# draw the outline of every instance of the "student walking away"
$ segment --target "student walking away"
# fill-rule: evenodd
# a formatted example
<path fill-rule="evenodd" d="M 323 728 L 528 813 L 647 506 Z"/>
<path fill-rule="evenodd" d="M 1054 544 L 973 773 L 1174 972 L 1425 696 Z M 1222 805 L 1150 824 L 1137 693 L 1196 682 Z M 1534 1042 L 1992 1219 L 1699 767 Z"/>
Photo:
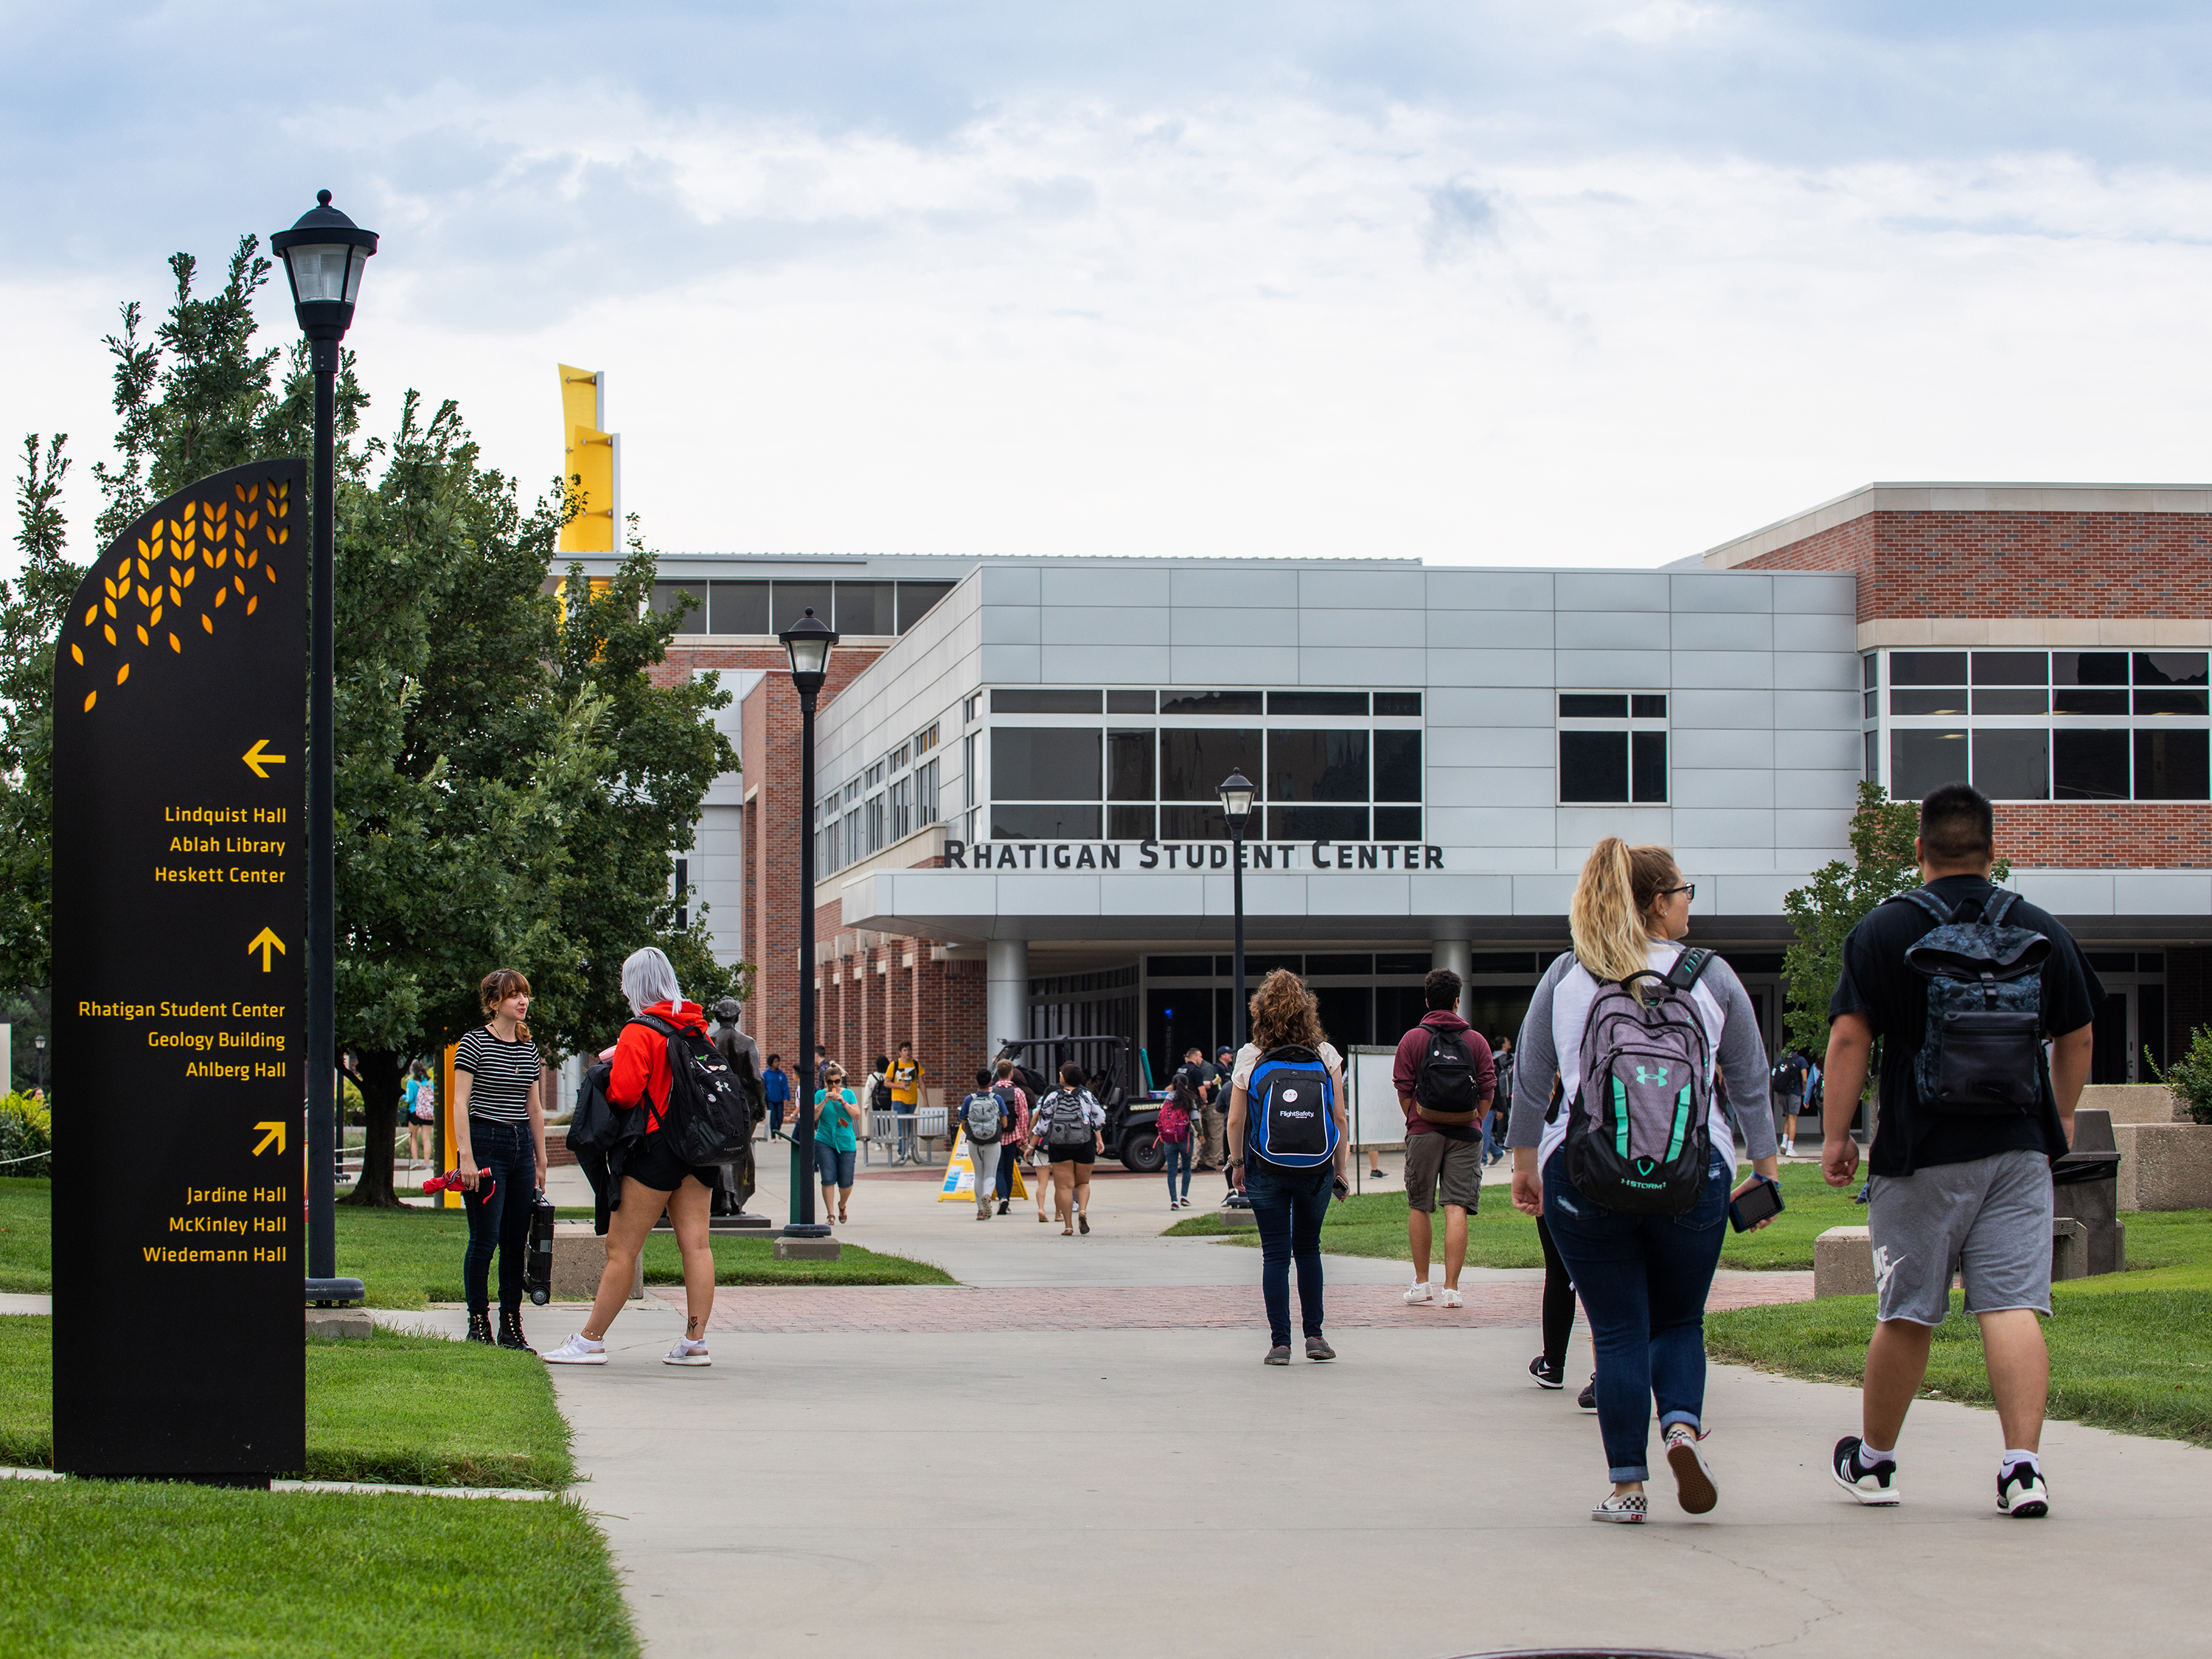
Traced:
<path fill-rule="evenodd" d="M 670 1365 L 703 1366 L 711 1364 L 705 1337 L 714 1296 L 715 1268 L 709 1238 L 710 1209 L 722 1162 L 701 1157 L 733 1145 L 750 1128 L 733 1077 L 710 1038 L 702 1008 L 684 999 L 673 967 L 659 948 L 648 946 L 632 954 L 622 965 L 621 988 L 634 1013 L 616 1040 L 606 1089 L 609 1103 L 618 1109 L 646 1108 L 642 1137 L 622 1144 L 609 1171 L 620 1182 L 605 1240 L 605 1265 L 589 1317 L 579 1333 L 545 1357 L 549 1364 L 606 1364 L 605 1336 L 630 1294 L 644 1242 L 663 1213 L 668 1215 L 680 1249 L 688 1316 L 684 1334 L 663 1360 Z"/>
<path fill-rule="evenodd" d="M 1201 1125 L 1206 1143 L 1204 1155 L 1199 1159 L 1199 1167 L 1218 1169 L 1224 1173 L 1225 1184 L 1231 1193 L 1236 1192 L 1236 1182 L 1230 1172 L 1233 1152 L 1230 1151 L 1227 1135 L 1227 1112 L 1237 1052 L 1225 1042 L 1219 1048 L 1212 1067 L 1217 1079 L 1207 1096 L 1205 1111 L 1201 1115 Z"/>
<path fill-rule="evenodd" d="M 1170 1210 L 1188 1207 L 1194 1116 L 1201 1103 L 1188 1066 L 1176 1073 L 1168 1099 L 1163 1103 L 1157 1123 L 1157 1139 L 1164 1155 Z"/>
<path fill-rule="evenodd" d="M 1037 1104 L 1034 1119 L 1049 1164 L 1056 1217 L 1062 1224 L 1063 1235 L 1091 1231 L 1086 1214 L 1092 1169 L 1103 1146 L 1103 1109 L 1085 1085 L 1085 1072 L 1080 1061 L 1070 1060 L 1060 1066 L 1059 1087 L 1045 1096 Z"/>
<path fill-rule="evenodd" d="M 1441 1197 L 1444 1215 L 1443 1307 L 1463 1306 L 1458 1284 L 1467 1250 L 1468 1219 L 1479 1206 L 1485 1156 L 1480 1123 L 1489 1115 L 1495 1091 L 1495 1068 L 1489 1046 L 1456 1012 L 1463 984 L 1456 972 L 1441 968 L 1431 970 L 1423 983 L 1426 1011 L 1420 1023 L 1401 1036 L 1394 1061 L 1394 1085 L 1406 1123 L 1405 1183 L 1408 1199 L 1408 1235 L 1414 1278 L 1403 1299 L 1411 1305 L 1438 1300 L 1429 1283 L 1433 1215 Z"/>
<path fill-rule="evenodd" d="M 1802 1055 L 1794 1050 L 1785 1054 L 1770 1072 L 1770 1086 L 1773 1114 L 1781 1152 L 1784 1157 L 1793 1156 L 1796 1122 L 1808 1083 L 1808 1064 Z"/>
<path fill-rule="evenodd" d="M 858 1148 L 858 1127 L 863 1110 L 852 1091 L 845 1087 L 842 1067 L 831 1061 L 825 1074 L 825 1087 L 816 1093 L 812 1157 L 822 1187 L 823 1219 L 830 1219 L 834 1203 L 835 1221 L 848 1222 L 849 1202 L 855 1180 Z"/>
<path fill-rule="evenodd" d="M 782 1127 L 787 1104 L 791 1097 L 792 1087 L 791 1079 L 782 1065 L 780 1054 L 768 1055 L 767 1068 L 763 1079 L 763 1089 L 771 1140 L 783 1139 Z"/>
<path fill-rule="evenodd" d="M 1016 1084 L 1029 1103 L 1022 1140 L 1030 1171 L 1030 1182 L 1037 1207 L 1037 1222 L 1047 1225 L 1051 1220 L 1047 1200 L 1052 1187 L 1049 1148 L 1045 1143 L 1041 1109 L 1042 1101 L 1052 1091 L 1032 1087 L 1043 1080 L 1018 1066 L 1010 1060 L 1002 1059 L 997 1063 L 1000 1086 L 1010 1081 Z"/>
<path fill-rule="evenodd" d="M 995 1198 L 999 1167 L 1003 1152 L 1015 1128 L 1013 1115 L 993 1086 L 994 1079 L 990 1068 L 980 1068 L 974 1076 L 975 1089 L 963 1100 L 959 1114 L 974 1174 L 974 1192 L 978 1221 L 990 1219 Z"/>
<path fill-rule="evenodd" d="M 419 1059 L 412 1062 L 404 1088 L 405 1113 L 409 1133 L 410 1163 L 428 1165 L 434 1151 L 435 1091 L 427 1064 Z"/>
<path fill-rule="evenodd" d="M 1504 1158 L 1504 1132 L 1510 1115 L 1515 1070 L 1510 1034 L 1501 1033 L 1493 1038 L 1491 1044 L 1496 1078 L 1496 1087 L 1491 1110 L 1485 1119 L 1485 1166 L 1495 1164 Z"/>
<path fill-rule="evenodd" d="M 2009 1516 L 2044 1516 L 2051 1501 L 2039 1456 L 2050 1365 L 2039 1315 L 2049 1316 L 2053 1195 L 2050 1164 L 2071 1145 L 2074 1109 L 2090 1071 L 2094 1016 L 2105 992 L 2070 935 L 2050 914 L 1990 884 L 1994 818 L 1988 799 L 1964 783 L 1935 789 L 1922 802 L 1916 850 L 1923 886 L 1879 905 L 1848 936 L 1832 1008 L 1825 1082 L 1838 1107 L 1824 1115 L 1823 1176 L 1832 1187 L 1850 1184 L 1861 1158 L 1850 1124 L 1866 1080 L 1873 1039 L 1885 1039 L 1867 1212 L 1879 1300 L 1864 1374 L 1862 1434 L 1839 1440 L 1832 1459 L 1835 1477 L 1863 1504 L 1898 1503 L 1898 1437 L 1925 1371 L 1934 1331 L 1948 1316 L 1952 1275 L 1963 1274 L 1966 1310 L 1976 1316 L 2004 1443 L 1996 1479 L 1996 1510 Z"/>
<path fill-rule="evenodd" d="M 1703 1310 L 1723 1241 L 1737 1149 L 1729 1113 L 1715 1086 L 1717 1073 L 1741 1109 L 1745 1148 L 1758 1171 L 1738 1191 L 1774 1176 L 1778 1165 L 1766 1097 L 1768 1066 L 1753 1005 L 1733 971 L 1716 956 L 1683 947 L 1694 890 L 1666 849 L 1606 837 L 1587 859 L 1570 907 L 1571 951 L 1554 961 L 1539 982 L 1518 1041 L 1519 1066 L 1534 1077 L 1559 1074 L 1556 1109 L 1547 1111 L 1530 1090 L 1519 1091 L 1509 1127 L 1515 1207 L 1544 1220 L 1589 1320 L 1596 1356 L 1595 1403 L 1613 1489 L 1590 1511 L 1595 1521 L 1640 1522 L 1646 1517 L 1647 1440 L 1656 1398 L 1666 1458 L 1686 1512 L 1705 1514 L 1717 1504 L 1717 1487 L 1702 1451 L 1705 1361 Z"/>
<path fill-rule="evenodd" d="M 824 1086 L 830 1062 L 825 1045 L 817 1042 L 814 1050 L 814 1088 L 819 1089 Z"/>
<path fill-rule="evenodd" d="M 1005 1124 L 1000 1142 L 1001 1148 L 994 1185 L 998 1216 L 1006 1216 L 1009 1211 L 1017 1162 L 1030 1152 L 1030 1120 L 1027 1096 L 1011 1060 L 1000 1059 L 989 1073 L 991 1089 L 1000 1099 Z M 1040 1192 L 1039 1198 L 1039 1220 L 1045 1219 Z"/>
<path fill-rule="evenodd" d="M 527 978 L 514 969 L 500 969 L 485 976 L 479 987 L 480 1006 L 487 1022 L 462 1035 L 454 1060 L 456 1167 L 463 1190 L 469 1240 L 464 1261 L 464 1289 L 468 1314 L 467 1340 L 494 1342 L 489 1315 L 489 1274 L 495 1251 L 499 1263 L 500 1318 L 496 1345 L 530 1352 L 519 1321 L 533 1194 L 544 1188 L 546 1168 L 543 1060 L 526 1024 L 532 995 Z"/>
<path fill-rule="evenodd" d="M 752 1148 L 752 1135 L 765 1111 L 761 1054 L 756 1041 L 740 1029 L 743 1005 L 735 998 L 723 998 L 713 1007 L 717 1024 L 711 1041 L 736 1079 L 748 1114 L 742 1158 L 724 1167 L 723 1179 L 715 1194 L 712 1213 L 738 1215 L 757 1188 L 757 1168 Z"/>
<path fill-rule="evenodd" d="M 1222 1129 L 1225 1123 L 1226 1100 L 1222 1094 L 1227 1071 L 1207 1060 L 1197 1045 L 1188 1048 L 1175 1077 L 1188 1079 L 1193 1097 L 1191 1157 L 1194 1169 L 1219 1168 L 1223 1162 Z M 1212 1129 L 1208 1128 L 1208 1110 L 1212 1114 Z M 1170 1079 L 1170 1090 L 1175 1087 L 1175 1078 Z"/>
<path fill-rule="evenodd" d="M 1289 1289 L 1291 1266 L 1295 1263 L 1306 1357 L 1316 1362 L 1337 1358 L 1323 1333 L 1323 1272 L 1318 1239 L 1329 1200 L 1349 1194 L 1350 1147 L 1341 1055 L 1326 1039 L 1315 999 L 1297 975 L 1280 969 L 1270 971 L 1249 1001 L 1252 1041 L 1234 1056 L 1228 1127 L 1232 1185 L 1248 1194 L 1261 1242 L 1263 1292 L 1272 1343 L 1263 1363 L 1278 1366 L 1290 1364 Z"/>

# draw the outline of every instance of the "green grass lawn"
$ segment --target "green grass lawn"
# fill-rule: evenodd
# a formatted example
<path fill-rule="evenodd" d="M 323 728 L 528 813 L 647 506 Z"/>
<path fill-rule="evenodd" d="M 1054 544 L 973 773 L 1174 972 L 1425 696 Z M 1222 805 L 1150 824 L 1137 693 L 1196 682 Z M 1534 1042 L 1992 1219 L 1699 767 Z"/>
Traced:
<path fill-rule="evenodd" d="M 0 1650 L 9 1654 L 179 1659 L 281 1653 L 306 1659 L 349 1659 L 362 1654 L 629 1656 L 639 1651 L 604 1540 L 583 1509 L 568 1501 L 512 1502 L 394 1495 L 258 1492 L 149 1483 L 0 1481 Z"/>
<path fill-rule="evenodd" d="M 544 1364 L 530 1358 L 484 1346 L 380 1331 L 368 1340 L 307 1341 L 307 1468 L 294 1473 L 313 1479 L 562 1490 L 575 1479 L 568 1433 Z M 18 1316 L 0 1317 L 0 1462 L 25 1467 L 52 1466 L 52 1319 Z"/>
<path fill-rule="evenodd" d="M 2050 1415 L 2108 1428 L 2212 1445 L 2212 1211 L 2130 1213 L 2124 1217 L 2130 1271 L 2054 1285 L 2052 1316 L 2045 1326 L 2053 1362 Z M 1796 1376 L 1856 1385 L 1863 1379 L 1865 1350 L 1875 1321 L 1875 1298 L 1860 1297 L 1715 1314 L 1707 1317 L 1708 1347 L 1714 1358 Z M 1953 1292 L 1953 1316 L 1936 1331 L 1925 1390 L 1927 1396 L 1981 1405 L 1991 1404 L 1977 1322 L 1962 1314 L 1963 1294 Z"/>
<path fill-rule="evenodd" d="M 1791 1164 L 1780 1172 L 1785 1209 L 1771 1227 L 1753 1233 L 1728 1233 L 1721 1257 L 1723 1267 L 1750 1269 L 1808 1269 L 1813 1266 L 1814 1239 L 1830 1226 L 1863 1224 L 1865 1212 L 1850 1202 L 1850 1191 L 1826 1188 L 1815 1166 Z M 1323 1226 L 1322 1249 L 1330 1253 L 1410 1261 L 1407 1234 L 1407 1202 L 1402 1189 L 1360 1194 L 1331 1206 Z M 1543 1258 L 1534 1221 L 1512 1209 L 1506 1186 L 1486 1187 L 1480 1212 L 1469 1222 L 1468 1263 L 1490 1267 L 1541 1267 Z M 1170 1236 L 1227 1236 L 1239 1244 L 1257 1248 L 1257 1235 L 1250 1230 L 1227 1230 L 1212 1212 L 1190 1216 L 1166 1229 Z M 1440 1249 L 1441 1220 L 1433 1224 Z"/>
<path fill-rule="evenodd" d="M 368 1306 L 416 1310 L 434 1303 L 463 1300 L 462 1264 L 468 1228 L 462 1211 L 439 1209 L 365 1210 L 341 1204 L 335 1215 L 337 1272 L 363 1279 Z M 957 1281 L 933 1266 L 845 1244 L 840 1260 L 832 1262 L 777 1261 L 771 1240 L 717 1236 L 713 1242 L 719 1285 L 951 1285 Z M 0 1291 L 43 1293 L 52 1291 L 47 1180 L 14 1179 L 0 1181 Z M 644 1273 L 648 1284 L 680 1284 L 680 1255 L 672 1234 L 647 1239 Z"/>

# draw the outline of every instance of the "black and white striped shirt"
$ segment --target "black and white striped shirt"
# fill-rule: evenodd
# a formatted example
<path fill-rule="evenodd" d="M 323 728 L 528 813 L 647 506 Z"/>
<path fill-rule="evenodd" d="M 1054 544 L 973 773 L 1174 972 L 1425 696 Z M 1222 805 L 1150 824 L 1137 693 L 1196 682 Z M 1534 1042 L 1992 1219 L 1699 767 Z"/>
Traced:
<path fill-rule="evenodd" d="M 471 1074 L 473 1081 L 468 1108 L 469 1115 L 506 1122 L 528 1122 L 528 1091 L 539 1080 L 543 1063 L 535 1042 L 528 1040 L 509 1042 L 498 1038 L 486 1027 L 477 1027 L 465 1033 L 457 1044 L 454 1071 Z"/>

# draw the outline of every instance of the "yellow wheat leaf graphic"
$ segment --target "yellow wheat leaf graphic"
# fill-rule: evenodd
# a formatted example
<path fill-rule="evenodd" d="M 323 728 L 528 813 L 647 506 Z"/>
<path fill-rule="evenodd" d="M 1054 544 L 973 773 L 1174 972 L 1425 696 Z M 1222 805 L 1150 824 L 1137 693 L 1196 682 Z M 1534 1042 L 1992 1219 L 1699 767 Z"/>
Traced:
<path fill-rule="evenodd" d="M 237 591 L 242 594 L 246 592 L 242 576 L 234 574 L 233 580 Z"/>
<path fill-rule="evenodd" d="M 247 554 L 246 562 L 248 568 L 253 568 L 258 562 L 258 551 L 252 551 Z"/>
<path fill-rule="evenodd" d="M 88 629 L 94 625 L 99 613 L 99 606 L 96 603 L 88 608 L 84 619 L 84 626 Z"/>
<path fill-rule="evenodd" d="M 219 586 L 216 592 L 214 604 L 216 607 L 220 608 L 227 600 L 230 589 Z"/>
<path fill-rule="evenodd" d="M 150 641 L 147 628 L 143 624 L 138 624 L 136 630 L 140 641 L 143 645 L 150 644 Z"/>
<path fill-rule="evenodd" d="M 258 597 L 248 597 L 246 613 L 251 616 L 258 606 Z"/>
<path fill-rule="evenodd" d="M 181 653 L 181 644 L 174 632 L 170 632 L 167 636 L 173 652 Z M 203 617 L 204 623 L 206 619 Z"/>
<path fill-rule="evenodd" d="M 118 615 L 117 605 L 115 599 L 111 597 L 103 601 L 106 614 L 111 617 L 115 617 Z"/>
<path fill-rule="evenodd" d="M 118 669 L 117 676 L 117 683 L 119 686 L 127 680 L 130 671 L 130 664 L 126 661 Z"/>
<path fill-rule="evenodd" d="M 117 637 L 114 629 L 112 624 L 102 624 L 103 631 L 107 642 L 112 646 L 117 644 Z"/>
<path fill-rule="evenodd" d="M 177 585 L 173 585 L 169 589 L 170 599 L 172 604 L 180 604 L 182 597 L 181 587 Z M 188 580 L 182 586 L 190 586 Z"/>
<path fill-rule="evenodd" d="M 204 613 L 198 617 L 204 631 L 212 635 L 213 629 L 211 619 L 207 614 Z M 172 638 L 173 642 L 174 637 L 173 634 Z"/>
<path fill-rule="evenodd" d="M 197 574 L 197 568 L 189 568 L 184 573 L 181 586 L 185 588 L 190 588 Z"/>
<path fill-rule="evenodd" d="M 96 690 L 87 694 L 83 706 L 85 712 L 89 712 L 94 706 L 96 700 L 97 694 Z"/>
<path fill-rule="evenodd" d="M 84 659 L 81 647 L 72 642 L 70 648 L 72 658 L 77 665 L 83 665 Z"/>
<path fill-rule="evenodd" d="M 261 567 L 264 574 L 270 581 L 273 583 L 276 580 L 276 573 L 273 565 Z"/>
<path fill-rule="evenodd" d="M 150 570 L 149 562 L 143 558 L 138 561 L 138 575 L 143 580 L 150 577 Z"/>
<path fill-rule="evenodd" d="M 278 532 L 276 538 L 279 544 L 283 544 L 289 542 L 289 529 L 282 529 Z"/>
<path fill-rule="evenodd" d="M 158 624 L 161 621 L 164 608 L 160 603 L 156 603 L 152 608 L 149 621 L 149 624 Z"/>

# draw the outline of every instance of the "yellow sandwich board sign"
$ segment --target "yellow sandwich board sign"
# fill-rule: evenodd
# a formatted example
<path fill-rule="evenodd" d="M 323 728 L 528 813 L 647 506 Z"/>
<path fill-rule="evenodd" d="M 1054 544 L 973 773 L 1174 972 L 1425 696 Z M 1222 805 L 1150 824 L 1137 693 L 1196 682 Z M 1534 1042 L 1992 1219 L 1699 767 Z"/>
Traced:
<path fill-rule="evenodd" d="M 963 1127 L 957 1128 L 938 1202 L 943 1202 L 963 1199 L 974 1201 L 976 1172 Z M 1025 1199 L 1028 1195 L 1018 1158 L 1014 1159 L 1011 1197 Z M 1014 1149 L 1010 1139 L 1001 1143 L 1001 1158 L 1014 1158 Z"/>

